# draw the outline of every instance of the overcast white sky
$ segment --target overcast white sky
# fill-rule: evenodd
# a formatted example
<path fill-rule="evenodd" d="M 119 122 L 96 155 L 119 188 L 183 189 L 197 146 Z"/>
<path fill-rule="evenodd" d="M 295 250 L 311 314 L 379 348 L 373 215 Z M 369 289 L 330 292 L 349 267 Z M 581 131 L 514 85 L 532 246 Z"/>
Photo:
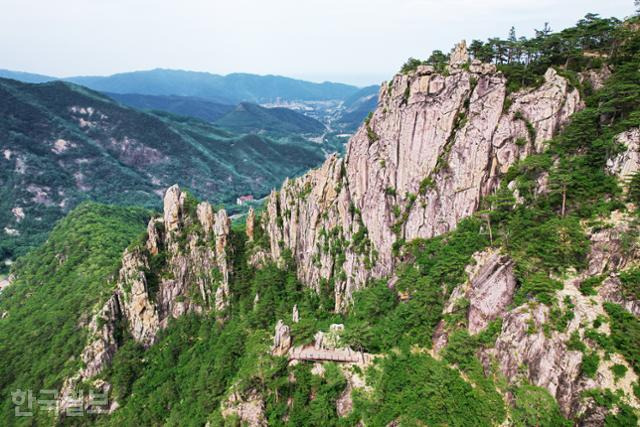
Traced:
<path fill-rule="evenodd" d="M 459 40 L 505 35 L 513 24 L 520 35 L 530 35 L 547 20 L 555 31 L 571 25 L 588 12 L 621 18 L 634 12 L 633 0 L 203 0 L 0 0 L 0 68 L 60 76 L 104 74 L 161 67 L 205 71 L 222 74 L 237 72 L 284 75 L 318 81 L 332 80 L 362 85 L 380 82 L 392 75 L 409 56 L 424 58 L 434 49 L 448 50 Z"/>

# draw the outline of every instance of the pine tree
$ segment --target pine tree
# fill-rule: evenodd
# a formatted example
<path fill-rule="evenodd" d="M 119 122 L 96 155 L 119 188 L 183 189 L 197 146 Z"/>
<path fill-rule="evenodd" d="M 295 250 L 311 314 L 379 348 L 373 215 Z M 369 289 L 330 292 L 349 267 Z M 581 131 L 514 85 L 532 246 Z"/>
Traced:
<path fill-rule="evenodd" d="M 549 35 L 552 31 L 551 27 L 550 27 L 548 22 L 545 22 L 542 30 L 535 30 L 536 38 L 543 38 Z"/>
<path fill-rule="evenodd" d="M 517 49 L 518 39 L 517 41 L 516 31 L 514 26 L 512 26 L 509 31 L 507 43 L 507 64 L 511 64 L 515 56 L 515 50 Z"/>
<path fill-rule="evenodd" d="M 561 199 L 560 216 L 565 217 L 567 210 L 567 206 L 568 190 L 571 183 L 572 175 L 571 177 L 570 167 L 567 163 L 563 161 L 558 166 L 557 170 L 550 176 L 550 189 L 552 193 L 559 195 Z"/>
<path fill-rule="evenodd" d="M 640 205 L 640 172 L 633 174 L 629 181 L 628 194 L 629 200 L 637 205 Z"/>

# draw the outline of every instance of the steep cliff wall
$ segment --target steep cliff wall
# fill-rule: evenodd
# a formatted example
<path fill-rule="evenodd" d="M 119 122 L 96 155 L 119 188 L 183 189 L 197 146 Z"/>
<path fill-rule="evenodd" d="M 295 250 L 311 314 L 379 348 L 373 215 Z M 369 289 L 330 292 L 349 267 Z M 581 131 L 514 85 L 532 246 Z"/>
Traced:
<path fill-rule="evenodd" d="M 579 416 L 588 425 L 601 425 L 590 412 L 590 401 L 584 398 L 583 391 L 607 389 L 623 394 L 625 403 L 640 410 L 640 403 L 631 386 L 639 379 L 627 361 L 618 353 L 606 354 L 593 340 L 593 330 L 608 337 L 611 333 L 610 326 L 601 320 L 607 318 L 605 303 L 610 302 L 619 304 L 637 316 L 640 311 L 640 303 L 634 295 L 623 291 L 619 275 L 638 265 L 638 244 L 623 245 L 624 236 L 632 236 L 635 218 L 617 211 L 604 220 L 602 229 L 587 229 L 591 247 L 587 260 L 588 266 L 584 272 L 566 277 L 562 288 L 556 292 L 550 305 L 528 302 L 516 307 L 512 305 L 517 288 L 513 260 L 495 250 L 484 251 L 474 255 L 474 263 L 467 267 L 468 280 L 453 291 L 443 312 L 443 317 L 459 308 L 463 299 L 467 301 L 462 324 L 472 336 L 486 329 L 490 320 L 501 319 L 501 326 L 494 345 L 479 352 L 487 375 L 493 375 L 495 370 L 512 385 L 524 380 L 547 390 L 557 401 L 564 414 L 571 417 Z M 441 320 L 432 341 L 436 355 L 447 345 L 449 332 L 457 327 Z M 602 361 L 592 377 L 585 376 L 582 366 L 586 352 L 598 354 Z M 586 279 L 602 276 L 602 283 L 591 296 L 579 290 Z M 621 378 L 615 379 L 610 368 L 616 364 L 625 366 L 626 372 Z M 559 316 L 566 316 L 566 325 L 558 326 Z M 586 345 L 581 349 L 576 347 L 575 338 Z"/>
<path fill-rule="evenodd" d="M 164 198 L 164 215 L 149 221 L 145 241 L 125 250 L 113 293 L 104 305 L 94 314 L 89 326 L 89 340 L 80 357 L 84 366 L 76 374 L 65 382 L 62 395 L 74 388 L 76 384 L 93 378 L 109 364 L 121 343 L 118 337 L 127 334 L 147 348 L 153 344 L 159 331 L 168 325 L 169 320 L 190 312 L 200 313 L 214 310 L 222 315 L 228 303 L 230 266 L 231 262 L 228 243 L 230 231 L 230 222 L 224 209 L 214 213 L 211 205 L 205 202 L 197 204 L 190 195 L 173 186 L 166 191 Z M 110 386 L 102 381 L 99 388 L 103 389 Z"/>
<path fill-rule="evenodd" d="M 319 168 L 298 179 L 286 181 L 280 191 L 275 191 L 270 195 L 262 224 L 270 237 L 270 255 L 277 260 L 285 248 L 290 249 L 298 263 L 300 280 L 318 290 L 323 280 L 333 280 L 336 309 L 344 309 L 354 291 L 362 287 L 368 279 L 391 274 L 395 264 L 394 247 L 403 241 L 436 236 L 455 228 L 459 221 L 477 211 L 481 198 L 491 193 L 510 166 L 527 155 L 542 151 L 545 145 L 583 104 L 579 91 L 552 69 L 548 70 L 540 87 L 507 94 L 507 80 L 493 65 L 473 61 L 469 66 L 465 46 L 460 44 L 446 73 L 437 73 L 432 67 L 422 66 L 407 74 L 399 74 L 381 88 L 377 109 L 350 140 L 345 160 L 332 156 Z"/>

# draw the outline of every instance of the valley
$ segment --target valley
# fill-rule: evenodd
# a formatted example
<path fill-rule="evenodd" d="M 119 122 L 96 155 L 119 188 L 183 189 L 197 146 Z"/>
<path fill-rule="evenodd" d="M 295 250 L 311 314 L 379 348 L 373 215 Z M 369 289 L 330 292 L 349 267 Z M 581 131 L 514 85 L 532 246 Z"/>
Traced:
<path fill-rule="evenodd" d="M 49 82 L 46 76 L 2 72 L 34 83 L 0 77 L 0 259 L 16 260 L 0 272 L 0 380 L 2 425 L 357 426 L 637 426 L 640 412 L 640 12 L 623 19 L 588 14 L 573 26 L 555 32 L 546 24 L 531 37 L 494 38 L 457 42 L 447 54 L 435 49 L 426 59 L 409 58 L 386 83 L 362 88 L 334 83 L 317 84 L 274 76 L 228 75 L 162 70 Z M 54 391 L 53 409 L 16 399 L 24 390 Z"/>
<path fill-rule="evenodd" d="M 175 182 L 181 183 L 200 197 L 204 197 L 215 203 L 228 203 L 232 209 L 237 196 L 251 194 L 260 198 L 287 176 L 294 176 L 320 163 L 326 156 L 319 146 L 298 136 L 299 128 L 285 129 L 277 134 L 278 139 L 245 132 L 231 132 L 199 120 L 165 113 L 147 113 L 122 106 L 103 95 L 72 84 L 56 82 L 33 85 L 0 79 L 0 138 L 1 190 L 0 215 L 2 227 L 0 239 L 0 259 L 14 259 L 40 243 L 56 221 L 84 200 L 158 208 L 165 188 Z M 284 127 L 288 118 L 276 124 Z M 316 128 L 323 126 L 316 122 Z"/>

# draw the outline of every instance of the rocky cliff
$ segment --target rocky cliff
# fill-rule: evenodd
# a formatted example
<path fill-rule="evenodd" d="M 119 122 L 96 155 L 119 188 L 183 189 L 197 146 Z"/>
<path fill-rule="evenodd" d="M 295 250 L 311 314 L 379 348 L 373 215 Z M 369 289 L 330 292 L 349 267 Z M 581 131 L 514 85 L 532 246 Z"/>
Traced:
<path fill-rule="evenodd" d="M 553 69 L 548 70 L 540 87 L 507 93 L 507 79 L 491 65 L 469 60 L 464 42 L 456 48 L 446 72 L 436 72 L 433 67 L 423 65 L 408 74 L 399 74 L 381 88 L 377 108 L 350 140 L 345 159 L 331 157 L 319 168 L 300 178 L 286 181 L 280 190 L 271 193 L 262 223 L 269 236 L 271 258 L 278 259 L 284 249 L 290 249 L 298 263 L 300 280 L 318 290 L 323 281 L 333 281 L 336 310 L 345 309 L 354 291 L 362 287 L 369 279 L 389 275 L 396 264 L 394 250 L 401 242 L 440 235 L 454 228 L 459 221 L 477 211 L 481 199 L 497 187 L 503 174 L 518 160 L 544 149 L 545 145 L 583 104 L 579 91 Z M 591 72 L 583 76 L 597 85 L 606 73 L 605 68 L 601 73 Z"/>
<path fill-rule="evenodd" d="M 93 378 L 109 364 L 121 343 L 121 337 L 128 334 L 146 348 L 153 344 L 159 331 L 167 326 L 170 320 L 189 312 L 201 313 L 214 310 L 218 316 L 223 316 L 228 303 L 230 266 L 231 262 L 229 251 L 230 222 L 224 209 L 214 213 L 210 203 L 197 203 L 190 194 L 181 191 L 177 185 L 167 190 L 164 196 L 164 216 L 153 218 L 149 221 L 144 241 L 125 250 L 113 293 L 106 302 L 94 315 L 88 326 L 89 332 L 88 342 L 81 355 L 83 366 L 76 375 L 65 382 L 63 393 L 74 388 L 76 384 Z M 110 387 L 105 383 L 101 383 L 99 389 Z"/>
<path fill-rule="evenodd" d="M 526 304 L 503 312 L 503 325 L 494 347 L 484 353 L 485 368 L 489 371 L 489 365 L 494 362 L 503 376 L 513 383 L 523 377 L 534 384 L 546 388 L 556 399 L 566 416 L 582 415 L 585 424 L 600 425 L 589 413 L 588 408 L 592 401 L 584 400 L 582 393 L 587 390 L 608 389 L 622 394 L 626 403 L 639 410 L 640 403 L 631 386 L 639 378 L 619 353 L 605 354 L 589 331 L 596 331 L 606 336 L 611 336 L 610 325 L 601 321 L 606 317 L 605 303 L 614 302 L 625 306 L 637 315 L 640 302 L 633 296 L 623 297 L 618 275 L 626 269 L 637 263 L 637 243 L 632 244 L 628 251 L 621 246 L 621 237 L 629 232 L 629 226 L 633 221 L 632 217 L 615 212 L 606 221 L 606 230 L 590 230 L 591 249 L 588 259 L 589 267 L 584 273 L 567 277 L 563 282 L 563 288 L 556 293 L 552 306 Z M 591 378 L 585 376 L 582 367 L 583 360 L 588 351 L 595 351 L 603 361 Z M 590 296 L 579 290 L 586 279 L 604 274 L 603 284 Z M 567 313 L 568 324 L 556 331 L 552 326 L 557 319 L 558 313 Z M 622 378 L 614 379 L 610 369 L 616 363 L 627 368 Z M 582 350 L 571 344 L 572 335 L 587 344 Z M 507 293 L 500 300 L 507 301 L 514 296 Z"/>
<path fill-rule="evenodd" d="M 351 139 L 344 158 L 331 155 L 319 169 L 288 181 L 268 198 L 263 210 L 248 211 L 245 230 L 230 226 L 226 213 L 199 202 L 175 186 L 164 192 L 164 212 L 150 220 L 143 210 L 110 215 L 111 206 L 84 209 L 57 229 L 48 245 L 15 270 L 15 281 L 0 297 L 0 338 L 13 345 L 4 347 L 0 383 L 17 387 L 64 383 L 62 410 L 75 403 L 64 394 L 75 389 L 113 391 L 109 417 L 78 420 L 79 424 L 210 425 L 557 425 L 637 425 L 640 412 L 640 204 L 639 60 L 636 52 L 640 37 L 628 35 L 626 24 L 587 16 L 574 29 L 532 40 L 474 42 L 474 56 L 493 58 L 500 66 L 470 60 L 463 42 L 446 58 L 436 53 L 425 62 L 410 58 L 396 77 L 379 88 L 377 107 Z M 12 424 L 14 408 L 5 404 L 2 416 Z M 55 155 L 73 148 L 58 140 Z M 99 266 L 100 274 L 78 274 Z M 80 328 L 87 338 L 72 339 Z M 559 55 L 557 42 L 569 47 Z"/>
<path fill-rule="evenodd" d="M 353 292 L 365 286 L 370 279 L 387 277 L 392 288 L 397 267 L 402 263 L 398 250 L 404 242 L 435 237 L 455 229 L 459 222 L 479 211 L 481 200 L 495 191 L 509 168 L 527 156 L 545 151 L 546 143 L 560 131 L 574 113 L 585 106 L 579 91 L 553 69 L 548 69 L 540 86 L 508 94 L 506 78 L 492 65 L 469 61 L 464 43 L 457 46 L 444 73 L 424 64 L 382 86 L 377 108 L 350 141 L 345 159 L 333 155 L 319 168 L 299 178 L 285 181 L 281 189 L 271 194 L 259 219 L 252 209 L 247 216 L 247 262 L 261 269 L 271 260 L 282 266 L 289 253 L 295 258 L 299 281 L 319 292 L 333 292 L 336 312 L 348 308 Z M 515 302 L 519 285 L 515 261 L 497 247 L 476 253 L 466 269 L 467 279 L 450 294 L 433 337 L 433 356 L 441 359 L 452 335 L 463 329 L 472 337 L 498 324 L 494 343 L 476 349 L 486 375 L 500 377 L 513 388 L 525 382 L 546 389 L 555 399 L 564 415 L 588 424 L 602 424 L 602 406 L 583 396 L 590 390 L 610 390 L 621 395 L 629 407 L 640 408 L 632 386 L 639 380 L 633 368 L 619 352 L 604 352 L 593 339 L 593 333 L 610 335 L 605 304 L 613 301 L 638 316 L 640 302 L 623 287 L 620 276 L 635 265 L 636 250 L 622 239 L 634 225 L 633 218 L 617 210 L 599 227 L 582 226 L 587 232 L 591 247 L 586 270 L 555 278 L 561 285 L 549 304 Z M 125 251 L 114 293 L 89 323 L 90 341 L 81 356 L 85 366 L 64 385 L 69 388 L 96 375 L 108 364 L 119 346 L 119 329 L 124 327 L 133 338 L 148 348 L 168 321 L 189 312 L 214 311 L 223 317 L 230 293 L 229 221 L 224 211 L 215 212 L 208 203 L 198 203 L 174 185 L 164 194 L 164 216 L 149 221 L 145 242 Z M 317 332 L 314 345 L 296 342 L 294 330 L 281 320 L 276 325 L 271 355 L 288 357 L 290 363 L 313 361 L 321 373 L 324 362 L 373 364 L 374 355 L 335 347 L 329 333 Z M 243 393 L 234 389 L 222 405 L 223 416 L 236 416 L 252 425 L 266 425 L 264 396 L 252 389 Z M 638 170 L 638 133 L 636 128 L 615 137 L 625 148 L 607 163 L 608 173 L 623 181 Z M 594 87 L 602 84 L 610 71 L 606 68 L 582 74 Z M 591 376 L 584 375 L 584 358 L 596 354 L 603 360 Z M 596 276 L 602 279 L 593 296 L 580 291 L 584 282 Z M 339 399 L 338 406 L 351 407 L 353 385 L 349 385 Z M 536 180 L 539 194 L 549 191 L 544 175 Z M 624 366 L 624 376 L 613 378 L 613 365 Z M 508 387 L 502 391 L 507 402 L 515 399 Z M 300 320 L 296 304 L 292 317 L 294 324 Z M 93 384 L 108 389 L 109 383 Z"/>
<path fill-rule="evenodd" d="M 585 107 L 579 91 L 552 68 L 546 72 L 542 86 L 508 94 L 506 79 L 492 65 L 469 61 L 463 43 L 453 52 L 446 72 L 439 73 L 424 64 L 411 73 L 397 75 L 380 90 L 378 107 L 349 142 L 346 158 L 331 157 L 319 168 L 300 178 L 286 181 L 280 191 L 272 192 L 261 220 L 269 239 L 268 255 L 277 261 L 287 249 L 296 257 L 299 280 L 321 293 L 327 282 L 333 284 L 336 311 L 346 309 L 353 293 L 373 278 L 392 277 L 399 262 L 397 248 L 406 241 L 437 236 L 455 229 L 456 225 L 479 210 L 481 200 L 496 190 L 508 169 L 524 157 L 544 151 L 547 143 L 567 124 L 572 114 Z M 609 336 L 605 306 L 607 302 L 617 303 L 637 316 L 640 310 L 637 296 L 624 290 L 619 276 L 637 263 L 634 217 L 615 211 L 599 229 L 584 225 L 591 245 L 586 271 L 559 278 L 562 287 L 553 298 L 552 304 L 513 304 L 518 285 L 513 259 L 493 248 L 476 254 L 467 269 L 468 281 L 454 289 L 443 312 L 443 318 L 464 307 L 463 326 L 473 336 L 485 330 L 493 320 L 502 321 L 495 344 L 479 352 L 487 375 L 497 374 L 513 385 L 525 381 L 547 390 L 556 399 L 564 415 L 578 419 L 586 425 L 601 425 L 605 416 L 592 399 L 583 398 L 588 390 L 610 390 L 624 397 L 623 401 L 637 410 L 640 404 L 632 386 L 639 378 L 620 353 L 603 352 L 589 330 Z M 631 129 L 614 138 L 625 149 L 608 161 L 607 170 L 625 185 L 640 168 L 638 129 Z M 448 334 L 462 325 L 449 325 L 442 319 L 434 335 L 434 356 L 447 345 Z M 607 67 L 582 73 L 581 79 L 589 81 L 594 88 L 601 88 L 611 71 Z M 582 283 L 599 276 L 602 284 L 592 297 L 580 291 Z M 593 375 L 584 375 L 583 360 L 587 355 L 603 360 Z M 549 191 L 546 175 L 537 179 L 537 195 Z M 612 365 L 624 366 L 625 375 L 613 378 Z M 558 315 L 572 320 L 558 327 Z M 576 338 L 586 343 L 584 347 L 576 348 Z M 506 391 L 507 400 L 514 398 Z"/>

